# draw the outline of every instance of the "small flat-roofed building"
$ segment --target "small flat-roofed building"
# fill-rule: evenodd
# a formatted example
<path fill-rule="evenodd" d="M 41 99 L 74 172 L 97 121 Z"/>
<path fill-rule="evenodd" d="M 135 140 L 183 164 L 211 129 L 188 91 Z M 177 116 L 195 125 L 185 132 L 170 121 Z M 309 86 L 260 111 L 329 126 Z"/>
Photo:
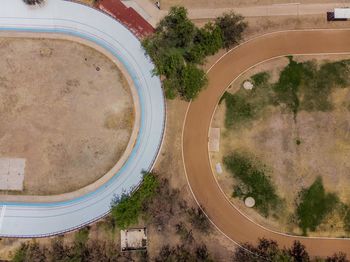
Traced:
<path fill-rule="evenodd" d="M 137 228 L 133 229 L 120 230 L 121 236 L 121 250 L 123 251 L 138 250 L 145 250 L 147 247 L 147 232 L 146 228 Z"/>
<path fill-rule="evenodd" d="M 339 19 L 350 19 L 350 8 L 335 8 L 334 11 L 334 19 L 338 20 Z"/>

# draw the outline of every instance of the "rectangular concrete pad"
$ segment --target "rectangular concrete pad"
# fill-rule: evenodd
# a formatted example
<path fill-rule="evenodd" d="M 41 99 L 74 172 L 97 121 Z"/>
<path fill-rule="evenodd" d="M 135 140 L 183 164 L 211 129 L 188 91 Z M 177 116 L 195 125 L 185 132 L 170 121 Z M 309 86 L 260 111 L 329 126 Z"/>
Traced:
<path fill-rule="evenodd" d="M 132 229 L 122 230 L 120 231 L 121 237 L 121 249 L 122 251 L 133 250 L 139 250 L 146 249 L 147 245 L 147 237 L 146 228 L 138 228 L 136 229 Z"/>
<path fill-rule="evenodd" d="M 209 135 L 209 151 L 214 152 L 219 152 L 220 138 L 220 128 L 210 128 Z"/>
<path fill-rule="evenodd" d="M 0 158 L 0 190 L 23 190 L 24 173 L 25 167 L 25 162 L 26 160 L 22 158 Z"/>

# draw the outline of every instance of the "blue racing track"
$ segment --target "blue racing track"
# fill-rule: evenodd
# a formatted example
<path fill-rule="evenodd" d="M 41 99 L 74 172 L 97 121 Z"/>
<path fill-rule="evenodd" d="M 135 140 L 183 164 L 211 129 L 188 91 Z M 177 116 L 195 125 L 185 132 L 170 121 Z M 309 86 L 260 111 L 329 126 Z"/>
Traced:
<path fill-rule="evenodd" d="M 152 75 L 153 64 L 145 54 L 139 40 L 127 29 L 114 19 L 103 13 L 87 6 L 63 0 L 47 0 L 45 5 L 38 7 L 30 7 L 24 4 L 22 0 L 1 0 L 0 19 L 0 31 L 46 33 L 63 34 L 78 37 L 91 42 L 105 49 L 123 64 L 131 78 L 137 91 L 140 108 L 140 127 L 137 139 L 130 155 L 122 167 L 111 179 L 96 190 L 82 196 L 65 201 L 45 203 L 29 202 L 0 202 L 0 237 L 42 237 L 59 234 L 76 229 L 92 222 L 104 216 L 109 212 L 111 202 L 115 195 L 119 195 L 125 192 L 130 192 L 142 182 L 142 172 L 151 169 L 158 154 L 162 141 L 165 125 L 165 108 L 164 99 L 159 78 Z"/>

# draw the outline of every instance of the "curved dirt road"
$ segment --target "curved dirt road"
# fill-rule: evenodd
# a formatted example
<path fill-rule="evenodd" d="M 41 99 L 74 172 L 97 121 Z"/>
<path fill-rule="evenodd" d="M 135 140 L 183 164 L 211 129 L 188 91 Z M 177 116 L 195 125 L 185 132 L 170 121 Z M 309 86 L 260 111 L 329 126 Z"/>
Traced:
<path fill-rule="evenodd" d="M 310 30 L 306 31 L 288 31 L 269 34 L 251 40 L 234 49 L 219 60 L 208 73 L 209 85 L 195 101 L 190 104 L 185 121 L 183 133 L 183 155 L 186 171 L 191 189 L 196 199 L 203 208 L 213 223 L 232 240 L 239 243 L 248 242 L 254 242 L 260 237 L 264 237 L 278 241 L 281 246 L 289 246 L 296 238 L 306 245 L 311 255 L 326 256 L 338 251 L 344 252 L 350 257 L 350 240 L 346 239 L 308 238 L 289 236 L 270 231 L 252 222 L 244 216 L 227 200 L 217 184 L 213 175 L 209 161 L 208 146 L 208 131 L 215 108 L 221 96 L 230 83 L 243 72 L 253 66 L 263 61 L 274 57 L 295 54 L 338 53 L 350 52 L 350 30 Z"/>

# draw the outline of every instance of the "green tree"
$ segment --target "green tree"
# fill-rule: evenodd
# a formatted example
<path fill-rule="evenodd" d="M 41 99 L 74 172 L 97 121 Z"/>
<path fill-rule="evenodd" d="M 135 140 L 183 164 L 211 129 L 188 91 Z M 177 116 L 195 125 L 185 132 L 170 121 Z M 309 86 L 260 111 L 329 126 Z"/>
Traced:
<path fill-rule="evenodd" d="M 23 0 L 24 3 L 28 5 L 32 5 L 41 4 L 45 2 L 45 0 Z"/>
<path fill-rule="evenodd" d="M 169 12 L 168 15 L 163 18 L 159 23 L 156 29 L 156 35 L 161 35 L 163 44 L 170 46 L 184 49 L 190 45 L 193 39 L 195 32 L 195 27 L 193 23 L 189 20 L 187 16 L 187 12 L 186 8 L 182 7 L 172 7 Z"/>
<path fill-rule="evenodd" d="M 230 48 L 235 45 L 242 39 L 242 35 L 244 31 L 247 27 L 247 23 L 244 20 L 243 16 L 234 13 L 234 12 L 230 12 L 221 16 L 216 19 L 216 25 L 221 29 L 222 33 L 223 43 L 225 48 Z"/>
<path fill-rule="evenodd" d="M 187 64 L 189 65 L 185 66 L 182 72 L 182 77 L 183 81 L 181 89 L 180 88 L 180 93 L 183 98 L 188 101 L 196 97 L 204 86 L 207 84 L 207 80 L 205 72 L 201 69 L 197 68 L 196 66 L 192 64 Z"/>
<path fill-rule="evenodd" d="M 140 215 L 142 211 L 142 207 L 144 203 L 155 195 L 157 188 L 159 184 L 157 177 L 152 173 L 144 173 L 143 181 L 139 188 L 134 193 L 128 194 L 125 193 L 120 196 L 116 196 L 112 203 L 112 211 L 111 209 L 112 216 L 115 220 L 117 225 L 121 228 L 124 229 L 133 224 L 137 223 Z"/>
<path fill-rule="evenodd" d="M 197 30 L 194 38 L 192 47 L 186 52 L 185 57 L 188 62 L 195 63 L 202 63 L 206 56 L 215 54 L 223 45 L 222 33 L 220 28 L 214 24 L 209 22 L 202 28 Z"/>

